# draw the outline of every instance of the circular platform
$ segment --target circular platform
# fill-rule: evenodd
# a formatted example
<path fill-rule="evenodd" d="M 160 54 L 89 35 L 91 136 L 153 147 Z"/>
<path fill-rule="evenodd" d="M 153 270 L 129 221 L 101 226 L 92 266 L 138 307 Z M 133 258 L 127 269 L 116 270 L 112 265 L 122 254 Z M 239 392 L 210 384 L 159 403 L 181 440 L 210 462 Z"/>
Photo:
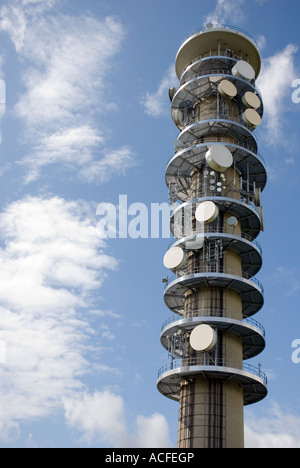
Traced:
<path fill-rule="evenodd" d="M 198 316 L 187 318 L 180 318 L 176 315 L 167 320 L 162 328 L 161 337 L 161 342 L 163 347 L 168 351 L 168 341 L 170 337 L 179 330 L 189 333 L 199 324 L 204 323 L 224 332 L 229 332 L 238 336 L 242 339 L 243 349 L 243 359 L 249 359 L 255 357 L 263 351 L 265 347 L 265 333 L 264 329 L 257 321 L 250 319 L 243 321 L 225 317 L 207 315 L 203 316 Z M 212 315 L 215 311 L 211 311 Z M 199 315 L 202 313 L 199 310 Z M 176 349 L 174 353 L 176 355 Z"/>
<path fill-rule="evenodd" d="M 190 107 L 192 109 L 195 103 L 199 102 L 199 99 L 203 98 L 204 99 L 210 96 L 217 95 L 218 90 L 223 81 L 227 81 L 236 88 L 238 94 L 235 100 L 241 102 L 244 96 L 250 93 L 254 95 L 257 93 L 260 103 L 260 104 L 257 108 L 257 111 L 261 117 L 263 114 L 263 109 L 262 98 L 259 92 L 254 85 L 243 79 L 229 74 L 224 70 L 220 70 L 218 74 L 212 70 L 210 75 L 206 71 L 204 75 L 200 73 L 191 79 L 182 83 L 176 92 L 172 100 L 171 113 L 173 119 L 175 123 L 181 130 L 190 123 L 188 122 L 193 119 L 188 117 L 179 125 L 175 122 L 175 112 L 182 110 L 186 107 Z"/>
<path fill-rule="evenodd" d="M 203 137 L 207 137 L 207 135 L 223 135 L 226 137 L 230 137 L 236 140 L 243 145 L 246 144 L 254 149 L 257 148 L 257 144 L 256 139 L 253 133 L 253 128 L 248 127 L 245 123 L 237 121 L 226 119 L 211 118 L 206 120 L 195 121 L 185 127 L 178 137 L 181 146 L 197 144 Z M 255 142 L 251 142 L 254 138 Z"/>
<path fill-rule="evenodd" d="M 257 313 L 263 307 L 264 301 L 264 291 L 262 285 L 257 279 L 244 274 L 241 276 L 223 272 L 196 272 L 198 269 L 194 269 L 195 273 L 185 274 L 182 276 L 173 276 L 169 278 L 166 284 L 164 294 L 164 299 L 166 306 L 176 314 L 183 315 L 184 311 L 184 295 L 189 290 L 211 287 L 218 287 L 231 289 L 241 295 L 242 299 L 242 311 L 244 316 L 249 317 Z"/>
<path fill-rule="evenodd" d="M 255 71 L 255 76 L 258 77 L 261 67 L 261 58 L 257 47 L 254 41 L 247 33 L 243 32 L 237 28 L 219 26 L 200 31 L 186 39 L 179 48 L 176 58 L 175 64 L 175 68 L 178 79 L 180 79 L 186 67 L 199 56 L 207 54 L 210 50 L 218 50 L 219 43 L 220 39 L 226 45 L 227 49 L 235 52 L 242 51 L 245 57 L 247 56 L 250 64 L 251 64 Z"/>
<path fill-rule="evenodd" d="M 242 232 L 250 236 L 254 239 L 258 236 L 261 230 L 261 219 L 259 213 L 251 205 L 236 199 L 217 196 L 212 197 L 204 197 L 190 200 L 177 206 L 171 215 L 170 224 L 170 228 L 173 235 L 174 235 L 174 220 L 179 219 L 184 219 L 185 214 L 189 217 L 198 204 L 208 200 L 213 201 L 218 206 L 219 210 L 228 213 L 238 218 L 241 224 Z M 191 232 L 185 232 L 180 237 L 183 237 L 194 234 L 191 228 Z M 177 235 L 175 237 L 179 238 Z"/>
<path fill-rule="evenodd" d="M 252 404 L 260 401 L 266 397 L 267 393 L 267 377 L 260 369 L 248 364 L 243 364 L 243 369 L 239 369 L 235 367 L 235 363 L 231 362 L 224 362 L 221 360 L 215 365 L 211 365 L 197 364 L 191 359 L 175 360 L 162 367 L 158 373 L 157 388 L 163 395 L 173 400 L 179 401 L 180 383 L 184 380 L 196 378 L 211 379 L 216 379 L 225 381 L 232 381 L 243 387 L 244 397 L 244 405 Z"/>
<path fill-rule="evenodd" d="M 211 136 L 207 141 L 179 148 L 169 161 L 166 168 L 166 174 L 165 179 L 168 187 L 179 178 L 190 174 L 193 169 L 201 167 L 206 161 L 205 157 L 208 149 L 213 145 L 217 143 L 222 143 L 232 152 L 236 167 L 244 178 L 249 174 L 249 181 L 252 185 L 255 182 L 257 188 L 259 188 L 263 191 L 267 182 L 267 172 L 265 162 L 263 158 L 257 151 L 257 147 L 252 145 L 244 144 L 234 144 L 224 137 L 223 142 L 221 138 L 215 139 Z"/>
<path fill-rule="evenodd" d="M 215 240 L 221 239 L 224 250 L 230 250 L 236 253 L 241 257 L 242 265 L 242 272 L 252 277 L 257 275 L 262 266 L 262 249 L 259 243 L 236 235 L 219 232 L 209 232 L 205 233 L 191 235 L 178 240 L 174 239 L 171 247 L 181 247 L 189 250 L 193 250 L 193 242 L 195 246 L 202 245 L 205 239 L 214 241 Z M 181 268 L 185 268 L 182 264 Z M 197 242 L 201 240 L 203 242 Z"/>

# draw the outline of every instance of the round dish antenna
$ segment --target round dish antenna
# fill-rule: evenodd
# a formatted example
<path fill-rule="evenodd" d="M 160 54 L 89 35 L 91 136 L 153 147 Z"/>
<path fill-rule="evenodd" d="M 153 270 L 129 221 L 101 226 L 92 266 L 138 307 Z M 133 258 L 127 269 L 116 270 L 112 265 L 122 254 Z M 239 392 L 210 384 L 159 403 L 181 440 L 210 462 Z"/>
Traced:
<path fill-rule="evenodd" d="M 174 87 L 172 87 L 168 89 L 168 95 L 171 102 L 172 102 L 173 99 L 176 93 L 177 89 Z"/>
<path fill-rule="evenodd" d="M 247 91 L 242 98 L 242 101 L 245 106 L 255 109 L 258 109 L 261 105 L 261 101 L 257 94 L 254 93 L 250 91 Z"/>
<path fill-rule="evenodd" d="M 241 60 L 239 60 L 232 69 L 232 73 L 233 75 L 244 79 L 247 81 L 252 81 L 255 77 L 255 72 L 253 68 L 248 62 Z"/>
<path fill-rule="evenodd" d="M 219 84 L 218 88 L 219 92 L 221 95 L 230 99 L 232 99 L 236 96 L 238 91 L 237 90 L 236 86 L 231 82 L 228 80 L 222 80 Z"/>
<path fill-rule="evenodd" d="M 195 215 L 197 221 L 210 223 L 214 221 L 218 216 L 219 214 L 219 210 L 217 206 L 214 202 L 210 201 L 206 201 L 200 204 L 199 204 L 196 210 Z"/>
<path fill-rule="evenodd" d="M 227 224 L 232 227 L 236 227 L 238 224 L 238 219 L 234 216 L 232 216 L 227 219 Z"/>
<path fill-rule="evenodd" d="M 196 351 L 208 351 L 212 349 L 216 344 L 217 340 L 217 336 L 215 330 L 207 324 L 202 324 L 194 328 L 190 336 L 190 346 Z"/>
<path fill-rule="evenodd" d="M 185 258 L 185 254 L 184 250 L 180 247 L 174 247 L 169 250 L 165 254 L 163 262 L 165 267 L 171 270 L 175 270 L 179 268 L 184 264 Z"/>
<path fill-rule="evenodd" d="M 244 122 L 251 127 L 255 129 L 257 127 L 261 124 L 261 118 L 257 111 L 249 108 L 244 112 L 242 117 Z"/>
<path fill-rule="evenodd" d="M 231 152 L 222 144 L 215 144 L 207 151 L 206 156 L 206 160 L 211 168 L 218 172 L 223 172 L 227 169 L 232 166 L 233 162 L 233 157 Z"/>

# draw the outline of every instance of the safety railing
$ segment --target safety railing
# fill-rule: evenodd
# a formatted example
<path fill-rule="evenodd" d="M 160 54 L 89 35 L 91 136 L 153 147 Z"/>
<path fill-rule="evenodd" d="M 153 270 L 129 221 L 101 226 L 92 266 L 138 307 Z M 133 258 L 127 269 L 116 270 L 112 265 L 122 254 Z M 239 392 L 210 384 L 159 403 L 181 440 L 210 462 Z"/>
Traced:
<path fill-rule="evenodd" d="M 265 166 L 266 164 L 265 160 L 259 151 L 254 151 L 253 147 L 248 144 L 244 142 L 234 141 L 231 137 L 231 139 L 225 137 L 217 136 L 219 137 L 209 136 L 209 138 L 207 141 L 207 137 L 200 137 L 199 139 L 195 139 L 193 142 L 183 143 L 179 148 L 175 148 L 174 154 L 181 153 L 184 149 L 189 148 L 190 151 L 192 151 L 192 146 L 201 145 L 209 146 L 215 143 L 221 143 L 225 144 L 232 145 L 238 149 L 238 147 L 248 150 L 255 155 L 262 161 Z M 167 164 L 168 165 L 170 161 L 175 157 L 172 155 L 169 160 Z"/>
<path fill-rule="evenodd" d="M 220 75 L 228 75 L 233 76 L 235 80 L 239 79 L 244 82 L 245 80 L 236 76 L 232 75 L 232 71 L 229 69 L 220 69 L 217 68 L 213 69 L 198 71 L 187 78 L 181 81 L 178 89 L 177 92 L 187 83 L 197 78 L 205 76 Z M 259 89 L 255 84 L 255 80 L 251 80 L 250 82 L 247 82 L 248 85 L 251 84 L 253 89 L 258 93 L 262 102 L 262 97 L 261 93 Z"/>
<path fill-rule="evenodd" d="M 245 123 L 240 115 L 236 115 L 234 109 L 232 108 L 231 112 L 225 111 L 227 112 L 217 111 L 219 110 L 213 111 L 202 111 L 196 115 L 192 114 L 185 114 L 183 117 L 183 122 L 181 126 L 180 124 L 181 131 L 185 130 L 189 126 L 197 123 L 200 124 L 204 122 L 210 121 L 212 120 L 225 122 L 229 124 L 236 123 L 244 127 L 252 133 L 255 128 Z"/>
<path fill-rule="evenodd" d="M 234 26 L 225 24 L 217 25 L 219 24 L 214 24 L 208 29 L 209 28 L 200 29 L 202 30 L 197 29 L 190 33 L 190 35 L 186 37 L 182 43 L 182 46 L 186 40 L 195 35 L 204 33 L 208 31 L 219 30 L 232 30 L 237 33 L 245 36 L 253 42 L 256 47 L 258 46 L 256 40 L 246 31 L 241 28 Z M 243 57 L 240 55 L 236 54 L 232 51 L 227 48 L 228 49 L 220 50 L 214 50 L 209 52 L 211 53 L 215 53 L 218 55 L 224 55 L 230 57 L 237 58 L 235 59 L 239 60 Z M 203 54 L 204 57 L 207 54 Z"/>
<path fill-rule="evenodd" d="M 228 275 L 236 277 L 240 277 L 250 281 L 256 285 L 260 291 L 263 296 L 264 292 L 264 289 L 260 281 L 256 278 L 245 272 L 240 272 L 242 273 L 237 274 L 237 272 L 231 271 L 226 268 L 219 266 L 215 266 L 205 265 L 207 266 L 187 267 L 189 268 L 180 269 L 180 273 L 171 276 L 166 279 L 165 285 L 165 289 L 172 283 L 178 279 L 185 276 L 192 275 L 201 274 L 201 275 L 205 274 L 210 275 L 214 274 L 216 276 L 220 274 L 223 275 Z"/>
<path fill-rule="evenodd" d="M 235 81 L 239 80 L 242 82 L 247 83 L 248 86 L 251 85 L 253 92 L 257 92 L 260 98 L 262 104 L 263 101 L 262 94 L 255 81 L 256 80 L 253 80 L 246 82 L 243 79 L 236 76 L 232 74 L 232 70 L 226 69 L 219 69 L 215 68 L 217 69 L 213 69 L 198 71 L 197 72 L 192 74 L 188 77 L 180 82 L 179 88 L 178 88 L 177 92 L 183 88 L 184 90 L 185 85 L 190 82 L 193 81 L 198 78 L 205 77 L 209 77 L 215 75 L 220 75 L 220 77 L 224 76 L 224 75 L 233 77 Z M 197 97 L 200 97 L 200 93 L 199 96 Z"/>
<path fill-rule="evenodd" d="M 221 181 L 217 184 L 212 184 L 208 183 L 209 179 L 206 179 L 201 187 L 204 189 L 200 190 L 200 188 L 190 189 L 188 186 L 184 189 L 189 193 L 189 199 L 197 199 L 205 197 L 223 197 L 232 199 L 236 199 L 249 205 L 255 208 L 255 197 L 254 188 L 253 184 L 247 184 L 247 181 L 241 179 L 237 179 L 237 183 L 239 184 L 241 188 L 238 188 L 233 182 L 229 185 L 223 185 Z M 179 195 L 183 190 L 181 186 L 175 183 L 169 185 L 169 199 L 172 204 L 178 201 L 181 202 L 187 201 Z"/>
<path fill-rule="evenodd" d="M 229 25 L 225 24 L 222 24 L 221 27 L 223 29 L 228 29 L 233 30 L 236 32 L 240 33 L 245 36 L 249 39 L 257 46 L 257 43 L 253 36 L 248 33 L 248 32 L 243 29 L 236 26 Z"/>
<path fill-rule="evenodd" d="M 234 236 L 234 238 L 239 237 L 246 240 L 251 242 L 257 248 L 262 256 L 262 248 L 258 242 L 258 241 L 249 235 L 245 233 L 237 234 L 233 232 L 229 227 L 227 228 L 222 227 L 216 228 L 208 224 L 204 224 L 204 226 L 187 231 L 183 233 L 182 238 L 188 237 L 190 236 L 194 236 L 198 234 L 202 234 L 203 236 L 210 233 L 217 234 L 224 234 Z M 180 239 L 175 238 L 168 244 L 168 250 Z"/>
<path fill-rule="evenodd" d="M 181 321 L 184 319 L 188 319 L 200 317 L 210 318 L 208 317 L 228 318 L 234 320 L 239 320 L 238 316 L 234 317 L 231 311 L 227 311 L 224 309 L 213 309 L 210 307 L 204 307 L 199 309 L 187 310 L 184 315 L 184 317 L 178 317 L 178 315 L 174 315 L 170 317 L 162 324 L 161 328 L 161 332 L 169 325 L 173 323 Z M 245 322 L 245 323 L 250 325 L 258 329 L 263 337 L 265 337 L 265 328 L 256 320 L 252 318 L 247 318 L 245 317 L 241 323 Z"/>
<path fill-rule="evenodd" d="M 248 57 L 243 55 L 241 51 L 240 54 L 236 54 L 234 51 L 227 48 L 223 49 L 221 47 L 218 49 L 214 49 L 207 52 L 198 56 L 188 63 L 183 71 L 182 76 L 185 72 L 187 68 L 193 64 L 193 63 L 205 58 L 210 57 L 228 57 L 229 59 L 240 60 L 244 60 L 248 61 Z M 181 47 L 191 36 L 198 35 L 208 32 L 206 31 L 221 30 L 233 30 L 235 33 L 240 34 L 246 37 L 254 44 L 257 49 L 258 47 L 256 40 L 247 32 L 242 29 L 235 26 L 227 25 L 214 25 L 208 29 L 197 30 L 193 32 L 182 42 Z"/>
<path fill-rule="evenodd" d="M 225 358 L 214 359 L 210 356 L 205 355 L 189 358 L 173 359 L 167 364 L 161 367 L 158 372 L 158 378 L 162 375 L 169 371 L 176 369 L 189 367 L 196 366 L 224 367 L 232 369 L 241 370 L 252 374 L 258 377 L 267 385 L 268 380 L 266 374 L 261 370 L 261 366 L 257 367 L 251 364 L 245 363 L 241 364 L 240 362 L 236 361 L 229 360 Z"/>

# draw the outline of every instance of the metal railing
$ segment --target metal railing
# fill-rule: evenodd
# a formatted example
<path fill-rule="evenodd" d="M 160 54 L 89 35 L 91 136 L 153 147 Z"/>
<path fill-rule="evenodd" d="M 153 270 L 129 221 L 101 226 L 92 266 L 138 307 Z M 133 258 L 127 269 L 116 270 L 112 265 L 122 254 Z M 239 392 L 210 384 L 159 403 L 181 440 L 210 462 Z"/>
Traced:
<path fill-rule="evenodd" d="M 186 65 L 183 71 L 182 76 L 190 65 L 204 58 L 211 57 L 220 57 L 218 56 L 227 57 L 230 59 L 241 60 L 245 60 L 249 61 L 247 57 L 243 57 L 242 53 L 237 54 L 227 48 L 223 50 L 221 49 L 217 49 L 211 50 L 203 54 L 198 56 Z M 215 30 L 222 30 L 226 29 L 235 31 L 236 33 L 241 34 L 251 40 L 251 41 L 255 46 L 258 50 L 258 45 L 255 39 L 249 33 L 242 29 L 238 27 L 224 24 L 225 25 L 215 25 L 209 29 L 206 28 L 201 30 L 197 30 L 193 32 L 187 37 L 185 38 L 180 47 L 181 48 L 186 41 L 192 36 L 199 34 L 199 35 L 208 31 Z"/>
<path fill-rule="evenodd" d="M 267 385 L 268 380 L 266 374 L 261 370 L 261 366 L 257 367 L 251 364 L 245 363 L 241 364 L 240 362 L 236 361 L 229 360 L 225 358 L 214 359 L 211 357 L 205 356 L 201 356 L 190 358 L 174 359 L 170 362 L 159 369 L 158 374 L 158 378 L 165 373 L 172 370 L 182 368 L 196 366 L 223 367 L 245 371 L 250 373 L 258 377 Z"/>
<path fill-rule="evenodd" d="M 248 150 L 256 156 L 262 161 L 265 166 L 266 164 L 265 160 L 259 151 L 254 151 L 252 146 L 246 143 L 237 141 L 233 142 L 232 139 L 227 138 L 223 137 L 217 137 L 209 136 L 209 140 L 204 140 L 208 137 L 200 137 L 199 139 L 195 139 L 194 142 L 184 143 L 182 145 L 179 149 L 174 149 L 174 154 L 180 153 L 182 151 L 187 148 L 192 149 L 192 146 L 202 145 L 209 146 L 215 143 L 222 143 L 242 148 Z M 173 159 L 174 155 L 172 155 L 169 160 L 167 164 Z"/>
<path fill-rule="evenodd" d="M 183 45 L 186 40 L 195 35 L 204 33 L 208 31 L 225 29 L 232 30 L 239 34 L 241 34 L 245 36 L 253 42 L 256 47 L 258 46 L 258 45 L 255 39 L 246 31 L 236 26 L 225 24 L 216 24 L 209 28 L 197 29 L 191 32 L 184 40 L 181 45 Z M 228 51 L 228 49 L 226 49 L 226 55 L 231 56 L 237 57 L 240 60 L 241 56 Z"/>
<path fill-rule="evenodd" d="M 183 72 L 182 77 L 188 67 L 194 63 L 205 58 L 214 57 L 220 57 L 218 56 L 224 57 L 228 57 L 229 59 L 233 59 L 237 61 L 242 59 L 241 55 L 236 54 L 232 52 L 227 49 L 221 50 L 223 49 L 217 50 L 219 49 L 212 49 L 214 50 L 209 50 L 209 51 L 196 57 L 187 64 Z"/>
<path fill-rule="evenodd" d="M 231 312 L 223 309 L 212 309 L 209 307 L 204 307 L 200 309 L 189 310 L 185 312 L 184 317 L 178 317 L 178 315 L 174 315 L 170 317 L 162 324 L 161 328 L 161 332 L 169 325 L 176 322 L 186 319 L 201 317 L 209 318 L 210 317 L 227 318 L 240 321 L 238 317 L 234 318 Z M 256 319 L 243 317 L 243 322 L 252 326 L 258 329 L 261 333 L 264 338 L 265 336 L 265 329 Z"/>
<path fill-rule="evenodd" d="M 243 29 L 236 26 L 229 25 L 225 24 L 223 24 L 222 23 L 221 28 L 226 29 L 234 30 L 234 31 L 242 34 L 252 41 L 256 46 L 258 45 L 256 41 L 253 36 L 248 33 L 248 32 Z"/>
<path fill-rule="evenodd" d="M 220 75 L 220 77 L 224 75 L 228 75 L 233 77 L 235 81 L 236 80 L 239 80 L 251 86 L 254 91 L 256 91 L 260 98 L 261 102 L 261 106 L 263 105 L 263 101 L 262 94 L 260 90 L 256 84 L 255 80 L 247 81 L 246 81 L 242 78 L 239 77 L 232 74 L 232 70 L 216 68 L 217 69 L 211 69 L 207 70 L 197 71 L 197 73 L 193 73 L 188 77 L 185 79 L 181 81 L 176 93 L 176 95 L 180 89 L 185 87 L 186 83 L 187 83 L 191 82 L 198 78 L 207 76 L 208 77 L 215 75 Z M 209 94 L 210 96 L 214 93 L 210 92 Z M 199 93 L 198 97 L 199 99 L 201 95 Z"/>
<path fill-rule="evenodd" d="M 224 267 L 219 267 L 207 265 L 205 266 L 190 267 L 180 270 L 180 275 L 176 274 L 166 278 L 165 289 L 173 282 L 182 277 L 197 274 L 206 275 L 204 274 L 212 275 L 210 274 L 219 275 L 231 275 L 238 278 L 239 277 L 250 281 L 256 285 L 260 291 L 263 296 L 264 294 L 264 289 L 260 281 L 256 278 L 247 273 L 243 272 L 239 274 L 235 271 L 231 271 Z"/>
<path fill-rule="evenodd" d="M 205 238 L 205 234 L 211 233 L 214 234 L 225 234 L 235 237 L 233 238 L 239 237 L 248 241 L 255 245 L 262 256 L 262 248 L 258 242 L 258 241 L 249 235 L 244 233 L 238 234 L 238 235 L 232 232 L 229 232 L 229 226 L 228 229 L 223 227 L 215 228 L 213 226 L 206 224 L 203 226 L 189 231 L 185 231 L 182 235 L 182 238 L 194 236 L 198 234 L 202 234 Z M 181 239 L 174 238 L 168 245 L 168 250 L 177 242 Z"/>
<path fill-rule="evenodd" d="M 205 197 L 223 197 L 237 200 L 247 204 L 251 206 L 255 209 L 255 196 L 253 184 L 249 184 L 249 191 L 243 187 L 247 187 L 247 181 L 239 179 L 238 178 L 238 182 L 241 182 L 242 188 L 237 188 L 232 181 L 231 185 L 222 186 L 211 185 L 207 182 L 205 190 L 196 189 L 192 189 L 188 187 L 188 186 L 184 188 L 186 192 L 189 191 L 189 200 L 197 199 Z M 184 197 L 180 197 L 180 193 L 184 190 L 179 186 L 175 183 L 169 185 L 169 197 L 172 203 L 176 202 L 183 203 L 186 201 Z"/>
<path fill-rule="evenodd" d="M 196 72 L 198 73 L 193 73 L 192 76 L 186 79 L 181 81 L 178 89 L 177 92 L 188 82 L 189 82 L 199 77 L 205 76 L 218 75 L 232 75 L 231 71 L 227 69 L 211 69 L 207 70 L 204 70 Z"/>
<path fill-rule="evenodd" d="M 218 75 L 228 75 L 232 76 L 235 80 L 240 80 L 247 83 L 248 85 L 251 84 L 252 88 L 258 93 L 262 102 L 262 95 L 259 89 L 256 85 L 255 80 L 247 81 L 243 80 L 243 79 L 238 77 L 238 76 L 233 75 L 231 70 L 225 69 L 215 68 L 217 69 L 212 69 L 199 71 L 196 73 L 191 74 L 191 76 L 181 81 L 178 89 L 177 92 L 187 83 L 199 77 L 205 76 Z"/>
<path fill-rule="evenodd" d="M 186 114 L 183 118 L 183 124 L 179 126 L 181 127 L 181 132 L 185 130 L 188 126 L 197 123 L 201 123 L 213 120 L 225 122 L 231 124 L 236 123 L 244 127 L 252 133 L 254 131 L 254 127 L 245 123 L 240 115 L 235 115 L 235 110 L 233 107 L 230 114 L 227 111 L 225 112 L 214 110 L 216 111 L 204 111 L 197 114 L 199 115 L 190 115 Z"/>

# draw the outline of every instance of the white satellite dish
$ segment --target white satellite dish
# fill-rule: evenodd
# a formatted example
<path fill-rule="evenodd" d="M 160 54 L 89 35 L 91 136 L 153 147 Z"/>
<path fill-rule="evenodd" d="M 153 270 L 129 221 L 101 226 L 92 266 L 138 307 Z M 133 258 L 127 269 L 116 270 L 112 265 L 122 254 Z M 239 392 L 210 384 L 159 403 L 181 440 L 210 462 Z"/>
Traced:
<path fill-rule="evenodd" d="M 168 95 L 171 102 L 172 102 L 173 99 L 176 93 L 177 89 L 174 87 L 172 87 L 168 89 Z"/>
<path fill-rule="evenodd" d="M 210 223 L 214 221 L 218 216 L 219 214 L 219 210 L 217 206 L 214 202 L 210 201 L 205 201 L 197 206 L 195 214 L 196 220 L 202 223 L 205 222 Z"/>
<path fill-rule="evenodd" d="M 253 68 L 248 62 L 241 60 L 236 63 L 232 69 L 232 74 L 235 76 L 245 79 L 246 81 L 250 81 L 254 79 L 255 77 L 255 72 Z"/>
<path fill-rule="evenodd" d="M 242 98 L 242 101 L 245 106 L 252 108 L 256 110 L 257 109 L 261 106 L 261 101 L 257 94 L 249 91 L 247 92 L 246 92 Z"/>
<path fill-rule="evenodd" d="M 217 334 L 213 328 L 206 324 L 202 324 L 194 328 L 190 336 L 190 346 L 196 351 L 208 351 L 212 349 L 216 345 L 217 339 Z"/>
<path fill-rule="evenodd" d="M 171 270 L 176 270 L 178 269 L 185 263 L 186 257 L 184 250 L 180 247 L 174 247 L 169 250 L 165 254 L 163 262 L 165 267 Z"/>
<path fill-rule="evenodd" d="M 237 90 L 236 86 L 231 82 L 228 80 L 223 79 L 219 84 L 218 88 L 219 92 L 221 95 L 230 99 L 232 99 L 236 96 L 238 91 Z"/>
<path fill-rule="evenodd" d="M 218 83 L 220 79 L 220 77 L 216 75 L 215 77 L 214 75 L 209 77 L 209 81 L 212 83 Z"/>
<path fill-rule="evenodd" d="M 233 158 L 232 154 L 225 145 L 221 144 L 215 144 L 207 151 L 206 156 L 206 160 L 211 168 L 218 172 L 223 172 L 227 169 L 232 166 L 233 162 Z"/>
<path fill-rule="evenodd" d="M 238 219 L 234 216 L 232 216 L 227 219 L 227 224 L 232 227 L 236 227 L 238 224 Z"/>
<path fill-rule="evenodd" d="M 244 122 L 248 125 L 254 129 L 260 125 L 261 123 L 261 118 L 257 111 L 249 108 L 243 113 L 242 117 Z"/>
<path fill-rule="evenodd" d="M 183 124 L 183 112 L 178 109 L 173 109 L 172 112 L 172 118 L 176 126 L 177 125 L 182 126 Z"/>
<path fill-rule="evenodd" d="M 203 248 L 205 238 L 204 235 L 196 235 L 192 237 L 194 238 L 188 239 L 190 240 L 185 241 L 185 248 L 188 250 L 199 250 Z"/>

